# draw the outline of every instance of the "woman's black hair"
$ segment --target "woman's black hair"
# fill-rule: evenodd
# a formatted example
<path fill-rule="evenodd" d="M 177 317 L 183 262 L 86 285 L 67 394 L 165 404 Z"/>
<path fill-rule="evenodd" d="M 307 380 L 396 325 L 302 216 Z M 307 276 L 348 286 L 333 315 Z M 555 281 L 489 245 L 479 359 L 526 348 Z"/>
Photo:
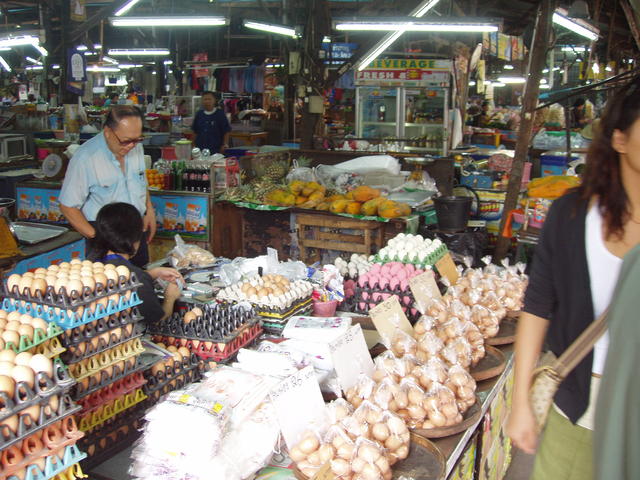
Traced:
<path fill-rule="evenodd" d="M 138 246 L 143 237 L 143 220 L 138 210 L 132 205 L 120 202 L 108 204 L 101 208 L 97 216 L 94 227 L 96 232 L 95 236 L 91 241 L 91 247 L 88 257 L 93 261 L 101 261 L 109 251 L 119 254 L 125 254 L 131 256 L 135 255 Z"/>
<path fill-rule="evenodd" d="M 109 96 L 109 97 L 112 101 L 117 97 L 119 97 L 119 94 L 117 93 L 111 93 Z"/>
<path fill-rule="evenodd" d="M 120 121 L 125 118 L 131 117 L 135 117 L 139 118 L 144 123 L 144 117 L 142 113 L 141 109 L 134 105 L 114 105 L 109 111 L 106 118 L 105 123 L 105 127 L 108 127 L 112 129 L 116 129 Z"/>
<path fill-rule="evenodd" d="M 624 232 L 624 226 L 630 218 L 630 211 L 629 200 L 622 181 L 621 162 L 620 156 L 613 146 L 613 135 L 616 130 L 627 134 L 631 127 L 640 117 L 640 75 L 626 85 L 620 88 L 616 92 L 608 101 L 598 128 L 593 130 L 595 135 L 587 154 L 585 171 L 582 184 L 579 188 L 582 198 L 587 201 L 597 198 L 604 221 L 607 238 L 621 238 Z"/>

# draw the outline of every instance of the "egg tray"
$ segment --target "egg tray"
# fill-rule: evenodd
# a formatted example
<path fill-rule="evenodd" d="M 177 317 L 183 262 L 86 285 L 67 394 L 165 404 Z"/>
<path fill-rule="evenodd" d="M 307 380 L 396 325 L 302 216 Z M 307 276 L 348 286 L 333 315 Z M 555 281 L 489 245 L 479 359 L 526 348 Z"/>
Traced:
<path fill-rule="evenodd" d="M 84 408 L 79 414 L 83 416 L 106 404 L 111 402 L 120 397 L 124 396 L 141 387 L 147 383 L 141 370 L 108 386 L 90 395 L 86 396 L 81 399 L 76 399 L 76 402 Z"/>
<path fill-rule="evenodd" d="M 75 380 L 70 376 L 65 366 L 58 360 L 53 361 L 54 378 L 50 377 L 47 373 L 43 372 L 34 373 L 34 387 L 32 388 L 25 382 L 17 382 L 13 398 L 8 395 L 6 391 L 0 391 L 0 406 L 2 409 L 0 412 L 0 422 L 14 415 L 18 414 L 29 407 L 39 404 L 43 406 L 47 404 L 52 396 L 59 396 L 67 391 L 75 384 Z"/>
<path fill-rule="evenodd" d="M 265 334 L 277 336 L 282 336 L 282 333 L 287 325 L 288 321 L 281 323 L 274 323 L 266 321 L 263 321 L 263 329 Z"/>
<path fill-rule="evenodd" d="M 21 335 L 17 346 L 14 342 L 6 342 L 4 349 L 12 349 L 15 353 L 19 353 L 33 349 L 46 342 L 60 335 L 63 331 L 59 326 L 54 323 L 49 323 L 46 332 L 40 328 L 34 329 L 34 334 L 32 339 L 25 335 Z"/>
<path fill-rule="evenodd" d="M 245 326 L 252 326 L 261 321 L 259 317 L 254 317 L 235 322 L 229 321 L 212 322 L 207 325 L 206 321 L 200 317 L 188 324 L 184 324 L 180 318 L 173 317 L 164 322 L 152 324 L 148 326 L 148 334 L 171 337 L 193 341 L 206 342 L 229 343 L 235 339 Z"/>
<path fill-rule="evenodd" d="M 245 347 L 251 343 L 261 334 L 263 330 L 260 322 L 250 326 L 246 326 L 242 328 L 238 335 L 230 343 L 200 342 L 196 348 L 190 339 L 184 346 L 204 360 L 212 360 L 218 362 L 223 362 L 232 358 L 239 349 Z M 167 345 L 181 346 L 179 339 L 173 338 L 171 342 L 168 337 L 154 337 L 154 341 L 159 341 Z"/>
<path fill-rule="evenodd" d="M 397 257 L 393 258 L 386 257 L 382 258 L 378 253 L 374 258 L 374 263 L 380 263 L 382 264 L 394 262 L 398 262 L 406 264 L 412 264 L 416 266 L 416 268 L 424 269 L 427 267 L 431 267 L 437 263 L 448 251 L 447 245 L 443 244 L 426 257 L 424 261 L 409 260 L 407 256 L 401 258 Z"/>
<path fill-rule="evenodd" d="M 40 318 L 50 323 L 54 322 L 64 330 L 72 329 L 86 324 L 102 318 L 110 316 L 142 304 L 141 300 L 136 292 L 133 291 L 129 300 L 121 296 L 117 306 L 113 301 L 109 301 L 106 308 L 99 304 L 96 307 L 94 312 L 86 307 L 81 315 L 76 312 L 39 304 L 32 305 L 19 300 L 7 298 L 3 299 L 2 309 L 9 311 L 14 311 Z"/>
<path fill-rule="evenodd" d="M 121 344 L 113 348 L 69 366 L 70 373 L 78 382 L 88 376 L 110 367 L 119 362 L 140 354 L 144 352 L 144 348 L 139 337 Z"/>
<path fill-rule="evenodd" d="M 80 451 L 76 444 L 65 446 L 61 456 L 51 453 L 45 457 L 45 465 L 43 470 L 33 463 L 43 457 L 41 456 L 35 458 L 30 457 L 15 466 L 10 467 L 4 473 L 7 477 L 1 476 L 0 480 L 39 480 L 47 480 L 52 479 L 86 458 L 86 454 Z M 12 474 L 25 468 L 24 477 L 21 478 Z"/>
<path fill-rule="evenodd" d="M 61 342 L 68 348 L 90 340 L 110 330 L 120 327 L 126 327 L 127 325 L 136 323 L 144 319 L 137 307 L 133 307 L 130 311 L 125 310 L 109 316 L 96 320 L 96 325 L 89 324 L 63 331 L 60 337 Z"/>
<path fill-rule="evenodd" d="M 190 358 L 184 359 L 180 362 L 174 360 L 174 365 L 165 365 L 164 371 L 160 371 L 153 374 L 148 369 L 145 375 L 147 382 L 144 388 L 145 393 L 150 396 L 153 393 L 160 390 L 166 385 L 175 380 L 178 386 L 174 389 L 182 388 L 185 385 L 199 380 L 202 372 L 205 368 L 204 363 L 198 359 L 198 357 L 193 353 Z"/>
<path fill-rule="evenodd" d="M 81 383 L 77 383 L 74 390 L 72 392 L 73 398 L 77 401 L 87 396 L 95 393 L 104 388 L 129 376 L 145 370 L 149 366 L 138 357 L 131 367 L 128 362 L 125 362 L 125 368 L 121 371 L 118 365 L 114 365 L 111 376 L 104 370 L 99 371 L 100 381 L 96 383 L 94 377 L 89 378 L 89 380 L 86 390 Z"/>
<path fill-rule="evenodd" d="M 79 423 L 80 429 L 86 432 L 106 422 L 118 414 L 132 407 L 145 400 L 147 397 L 142 388 L 138 388 L 132 392 L 116 399 L 102 406 L 102 412 L 95 411 L 87 415 L 80 418 Z"/>
<path fill-rule="evenodd" d="M 0 451 L 22 441 L 32 434 L 69 416 L 75 414 L 80 411 L 81 407 L 75 404 L 69 395 L 65 394 L 60 396 L 58 410 L 55 412 L 46 413 L 46 409 L 42 408 L 37 422 L 34 422 L 28 414 L 19 415 L 18 422 L 17 433 L 12 432 L 6 425 L 0 425 Z"/>
<path fill-rule="evenodd" d="M 370 287 L 367 280 L 366 287 L 356 286 L 355 293 L 352 297 L 344 300 L 340 308 L 345 309 L 354 313 L 367 314 L 372 307 L 371 305 L 375 306 L 383 301 L 390 296 L 394 295 L 398 297 L 403 310 L 412 324 L 416 322 L 421 317 L 421 313 L 413 307 L 415 300 L 413 294 L 410 289 L 404 291 L 398 286 L 393 289 L 385 288 L 383 289 Z M 365 309 L 360 305 L 365 303 Z"/>
<path fill-rule="evenodd" d="M 67 348 L 67 352 L 62 355 L 62 360 L 69 366 L 82 361 L 134 339 L 142 336 L 145 332 L 146 326 L 142 323 L 137 323 L 133 325 L 131 333 L 127 334 L 123 330 L 119 338 L 114 332 L 110 333 L 110 339 L 108 343 L 102 338 L 96 338 L 97 342 L 95 346 L 90 342 L 86 342 L 86 349 L 84 353 L 76 352 L 72 352 L 70 349 L 78 346 Z"/>
<path fill-rule="evenodd" d="M 129 280 L 122 276 L 119 277 L 119 281 L 108 280 L 106 286 L 98 282 L 93 293 L 89 287 L 84 287 L 82 294 L 76 291 L 68 292 L 65 286 L 56 293 L 53 286 L 48 286 L 44 294 L 38 290 L 34 296 L 26 286 L 21 293 L 17 285 L 13 285 L 13 289 L 9 289 L 5 281 L 0 288 L 2 296 L 44 305 L 61 308 L 67 310 L 75 310 L 80 307 L 88 305 L 105 297 L 118 294 L 124 294 L 130 291 L 134 292 L 143 285 L 138 279 L 135 272 L 131 272 Z"/>
<path fill-rule="evenodd" d="M 278 309 L 274 307 L 268 307 L 256 305 L 254 306 L 258 315 L 265 318 L 269 319 L 269 321 L 274 322 L 280 321 L 281 322 L 288 321 L 292 316 L 301 315 L 312 308 L 312 304 L 313 298 L 310 296 L 298 300 L 289 307 L 288 308 Z"/>

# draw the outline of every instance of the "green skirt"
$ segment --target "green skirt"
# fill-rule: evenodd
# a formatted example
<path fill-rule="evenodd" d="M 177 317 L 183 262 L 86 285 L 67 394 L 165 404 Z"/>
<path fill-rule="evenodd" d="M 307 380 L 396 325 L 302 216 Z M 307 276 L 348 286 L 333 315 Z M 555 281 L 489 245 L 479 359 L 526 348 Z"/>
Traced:
<path fill-rule="evenodd" d="M 570 420 L 564 417 L 552 406 L 536 455 L 533 474 L 530 480 L 592 480 L 593 474 L 592 430 L 572 424 Z"/>

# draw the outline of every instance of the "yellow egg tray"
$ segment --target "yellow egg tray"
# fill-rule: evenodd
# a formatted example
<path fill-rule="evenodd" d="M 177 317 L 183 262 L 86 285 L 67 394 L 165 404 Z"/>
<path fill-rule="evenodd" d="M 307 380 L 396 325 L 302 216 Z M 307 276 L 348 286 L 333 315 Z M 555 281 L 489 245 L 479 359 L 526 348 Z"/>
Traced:
<path fill-rule="evenodd" d="M 141 387 L 128 394 L 114 400 L 106 404 L 101 408 L 90 414 L 80 418 L 79 427 L 82 431 L 87 432 L 111 419 L 116 415 L 134 406 L 148 398 Z"/>
<path fill-rule="evenodd" d="M 117 363 L 143 353 L 145 349 L 144 348 L 139 337 L 134 339 L 94 356 L 77 363 L 73 364 L 68 367 L 71 375 L 78 381 L 79 381 L 93 374 L 110 367 Z"/>
<path fill-rule="evenodd" d="M 76 463 L 76 464 L 70 467 L 65 471 L 54 476 L 52 480 L 73 480 L 80 479 L 89 478 L 89 476 L 83 473 L 80 463 Z"/>
<path fill-rule="evenodd" d="M 54 323 L 49 323 L 46 332 L 40 328 L 34 329 L 34 334 L 32 339 L 25 335 L 21 335 L 17 345 L 13 342 L 6 342 L 4 349 L 12 349 L 15 353 L 19 353 L 36 349 L 37 347 L 45 345 L 43 349 L 45 351 L 36 350 L 35 353 L 41 353 L 46 355 L 50 358 L 63 352 L 64 350 L 59 341 L 53 351 L 62 347 L 62 351 L 51 355 L 47 355 L 46 343 L 61 334 L 63 331 L 59 326 Z"/>

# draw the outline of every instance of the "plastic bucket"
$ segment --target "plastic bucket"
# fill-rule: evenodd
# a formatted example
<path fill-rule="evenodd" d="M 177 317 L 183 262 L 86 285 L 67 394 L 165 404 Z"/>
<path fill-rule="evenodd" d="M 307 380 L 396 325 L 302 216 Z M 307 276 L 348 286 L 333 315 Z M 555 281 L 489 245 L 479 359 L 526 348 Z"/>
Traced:
<path fill-rule="evenodd" d="M 436 213 L 438 226 L 439 230 L 454 231 L 464 231 L 469 220 L 472 202 L 473 198 L 466 196 L 442 196 L 434 199 Z"/>
<path fill-rule="evenodd" d="M 323 302 L 313 302 L 313 311 L 315 316 L 322 317 L 330 317 L 334 316 L 337 308 L 338 302 L 336 299 L 331 301 Z"/>

